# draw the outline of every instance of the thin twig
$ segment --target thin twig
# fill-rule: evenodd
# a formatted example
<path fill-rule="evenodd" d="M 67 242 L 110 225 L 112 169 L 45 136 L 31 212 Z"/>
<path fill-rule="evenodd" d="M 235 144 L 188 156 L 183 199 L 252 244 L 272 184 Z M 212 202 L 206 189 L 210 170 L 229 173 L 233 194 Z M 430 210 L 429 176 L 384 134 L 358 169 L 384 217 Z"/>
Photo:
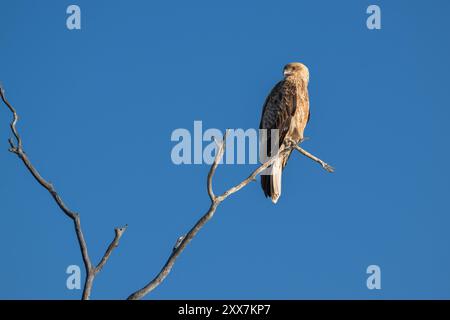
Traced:
<path fill-rule="evenodd" d="M 108 247 L 104 255 L 101 260 L 96 267 L 94 271 L 95 275 L 96 274 L 101 271 L 101 270 L 104 266 L 108 260 L 113 251 L 119 244 L 120 239 L 125 231 L 126 231 L 127 225 L 124 226 L 119 228 L 115 228 L 115 236 L 113 240 L 109 246 Z"/>
<path fill-rule="evenodd" d="M 24 150 L 21 138 L 16 127 L 19 117 L 14 107 L 6 100 L 4 89 L 0 86 L 0 95 L 2 100 L 13 115 L 13 119 L 10 124 L 10 127 L 16 141 L 16 144 L 11 138 L 8 140 L 10 147 L 9 151 L 17 155 L 22 161 L 26 167 L 38 183 L 48 191 L 64 214 L 73 221 L 74 227 L 81 253 L 86 272 L 86 277 L 82 297 L 83 300 L 89 300 L 94 279 L 97 273 L 101 270 L 108 260 L 114 248 L 118 246 L 120 238 L 126 229 L 126 227 L 118 228 L 115 229 L 115 236 L 101 260 L 96 267 L 93 266 L 89 255 L 87 245 L 82 230 L 79 214 L 69 209 L 63 201 L 52 184 L 43 178 L 32 164 Z"/>
<path fill-rule="evenodd" d="M 182 253 L 189 242 L 195 237 L 198 232 L 213 216 L 217 207 L 220 202 L 213 192 L 212 185 L 212 179 L 217 168 L 219 162 L 223 155 L 225 147 L 228 131 L 226 131 L 222 142 L 219 146 L 213 163 L 208 174 L 207 183 L 207 188 L 211 201 L 211 205 L 207 211 L 184 237 L 181 241 L 178 241 L 167 261 L 156 277 L 141 289 L 135 292 L 128 297 L 128 300 L 137 300 L 142 298 L 158 286 L 167 276 L 170 272 L 178 256 Z"/>
<path fill-rule="evenodd" d="M 183 237 L 179 237 L 167 261 L 156 277 L 145 286 L 129 296 L 127 300 L 137 300 L 141 299 L 161 284 L 170 272 L 178 256 L 183 252 L 187 245 L 196 235 L 200 230 L 213 216 L 218 206 L 229 196 L 245 187 L 251 182 L 256 180 L 256 176 L 272 164 L 280 154 L 291 151 L 293 148 L 310 158 L 322 164 L 325 169 L 330 172 L 329 168 L 333 168 L 323 161 L 302 149 L 298 145 L 290 146 L 283 148 L 256 169 L 244 180 L 238 184 L 230 188 L 217 197 L 214 193 L 212 184 L 215 172 L 222 157 L 226 146 L 226 140 L 228 133 L 227 129 L 221 143 L 218 143 L 218 150 L 213 163 L 209 171 L 207 178 L 207 189 L 211 202 L 210 206 L 206 213 L 201 217 L 190 231 Z"/>
<path fill-rule="evenodd" d="M 322 160 L 313 155 L 302 148 L 298 145 L 295 145 L 294 148 L 301 153 L 312 160 L 317 162 L 327 171 L 331 173 L 335 172 L 334 171 L 334 168 L 326 163 Z"/>
<path fill-rule="evenodd" d="M 292 145 L 284 148 L 256 169 L 244 180 L 238 184 L 230 188 L 218 196 L 214 194 L 213 187 L 213 178 L 219 163 L 223 156 L 226 145 L 226 139 L 228 134 L 227 130 L 221 143 L 216 142 L 219 146 L 213 163 L 209 171 L 207 179 L 207 191 L 211 201 L 210 207 L 207 211 L 197 222 L 187 234 L 179 237 L 167 261 L 157 276 L 141 289 L 130 295 L 127 299 L 134 300 L 142 298 L 161 284 L 170 272 L 178 256 L 183 252 L 187 245 L 197 234 L 200 230 L 213 216 L 217 208 L 227 197 L 243 188 L 251 182 L 256 180 L 256 176 L 271 165 L 278 156 L 285 152 L 289 152 L 295 149 L 304 155 L 320 164 L 323 168 L 329 172 L 333 172 L 335 170 L 325 162 L 303 149 L 298 145 Z M 110 257 L 113 251 L 119 244 L 120 239 L 128 226 L 115 229 L 115 236 L 97 266 L 93 266 L 89 256 L 85 239 L 82 230 L 79 215 L 68 208 L 63 201 L 51 183 L 47 182 L 39 173 L 32 164 L 23 149 L 22 141 L 16 127 L 19 118 L 16 111 L 6 99 L 3 88 L 0 85 L 0 92 L 1 98 L 13 115 L 13 119 L 10 125 L 10 127 L 16 141 L 15 145 L 13 139 L 9 139 L 10 151 L 16 154 L 23 162 L 33 176 L 51 195 L 61 210 L 74 222 L 74 226 L 87 275 L 84 286 L 82 298 L 89 299 L 91 292 L 94 279 L 98 272 L 100 272 Z"/>

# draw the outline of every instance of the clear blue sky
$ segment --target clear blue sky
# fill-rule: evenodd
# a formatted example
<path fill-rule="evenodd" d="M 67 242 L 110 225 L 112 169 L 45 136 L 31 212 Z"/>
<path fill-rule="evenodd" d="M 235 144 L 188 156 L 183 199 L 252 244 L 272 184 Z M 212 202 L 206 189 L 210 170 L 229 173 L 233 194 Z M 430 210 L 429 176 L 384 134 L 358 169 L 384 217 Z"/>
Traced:
<path fill-rule="evenodd" d="M 91 256 L 96 263 L 111 240 L 114 226 L 130 224 L 119 247 L 95 282 L 92 299 L 124 298 L 150 280 L 161 269 L 177 237 L 186 232 L 210 205 L 205 186 L 208 165 L 174 166 L 170 157 L 172 131 L 177 128 L 192 128 L 194 120 L 202 120 L 205 128 L 257 128 L 264 98 L 281 76 L 282 65 L 292 61 L 303 61 L 310 69 L 311 120 L 307 128 L 304 147 L 338 168 L 334 175 L 327 174 L 316 164 L 295 153 L 284 174 L 283 193 L 277 206 L 265 199 L 257 182 L 228 199 L 180 257 L 166 281 L 147 297 L 152 299 L 193 298 L 327 298 L 450 298 L 450 212 L 449 91 L 450 54 L 448 14 L 450 7 L 449 1 L 251 1 L 174 1 L 170 2 L 130 1 L 0 1 L 0 79 L 21 117 L 19 126 L 27 153 L 44 176 L 53 182 L 69 206 L 80 213 Z M 0 298 L 39 298 L 78 299 L 82 291 L 67 291 L 65 268 L 73 263 L 83 266 L 71 222 L 60 212 L 50 197 L 34 180 L 15 156 L 7 152 L 10 115 L 2 104 L 0 111 L 0 199 L 1 227 Z M 218 169 L 214 188 L 221 190 L 239 181 L 256 166 L 223 165 Z M 74 2 L 82 9 L 82 31 L 66 30 L 66 7 Z M 382 29 L 374 32 L 366 29 L 366 7 L 371 4 L 381 5 Z M 382 267 L 382 290 L 366 289 L 366 268 L 373 263 Z"/>

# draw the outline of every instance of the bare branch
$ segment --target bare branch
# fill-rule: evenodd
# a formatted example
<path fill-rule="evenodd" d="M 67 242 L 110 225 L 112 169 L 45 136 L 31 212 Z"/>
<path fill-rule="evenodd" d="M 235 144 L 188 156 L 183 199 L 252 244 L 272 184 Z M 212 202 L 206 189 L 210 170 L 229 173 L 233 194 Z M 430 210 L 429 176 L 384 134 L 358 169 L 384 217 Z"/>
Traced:
<path fill-rule="evenodd" d="M 112 252 L 119 244 L 120 239 L 127 228 L 127 225 L 124 226 L 119 228 L 115 228 L 115 236 L 113 240 L 109 246 L 108 247 L 104 255 L 99 263 L 95 269 L 95 274 L 96 274 L 101 271 L 101 270 L 108 260 Z"/>
<path fill-rule="evenodd" d="M 226 143 L 226 138 L 228 135 L 228 131 L 227 129 L 223 138 L 222 142 L 218 142 L 215 140 L 216 143 L 218 147 L 217 149 L 217 153 L 214 159 L 214 161 L 212 165 L 208 174 L 207 181 L 207 188 L 210 199 L 213 203 L 216 199 L 216 197 L 213 191 L 212 180 L 214 174 L 223 155 L 225 149 Z"/>
<path fill-rule="evenodd" d="M 331 173 L 335 172 L 334 171 L 334 168 L 326 163 L 322 160 L 311 154 L 305 150 L 300 147 L 299 145 L 295 145 L 294 148 L 301 153 L 312 160 L 317 162 L 327 171 Z"/>
<path fill-rule="evenodd" d="M 182 238 L 178 238 L 177 242 L 170 255 L 167 261 L 157 276 L 141 289 L 135 292 L 128 297 L 128 300 L 137 300 L 142 298 L 158 286 L 167 276 L 170 272 L 177 258 L 184 250 L 188 243 L 195 237 L 198 232 L 213 216 L 217 207 L 220 202 L 214 194 L 212 186 L 212 180 L 219 163 L 223 155 L 225 149 L 228 130 L 227 130 L 223 138 L 222 143 L 218 145 L 218 149 L 212 166 L 209 171 L 207 179 L 207 188 L 209 196 L 211 200 L 211 204 L 207 212 L 203 215 L 186 235 Z"/>
<path fill-rule="evenodd" d="M 275 155 L 270 158 L 264 163 L 256 169 L 244 180 L 237 185 L 225 191 L 222 195 L 218 196 L 218 200 L 221 202 L 227 198 L 227 197 L 236 192 L 240 190 L 251 182 L 256 181 L 256 176 L 258 175 L 272 164 L 275 160 L 280 154 L 288 152 L 290 149 L 289 147 L 281 150 Z"/>
<path fill-rule="evenodd" d="M 121 237 L 126 228 L 117 228 L 115 231 L 115 237 L 97 267 L 94 268 L 89 255 L 87 245 L 82 230 L 79 214 L 69 209 L 63 201 L 52 184 L 43 178 L 37 170 L 32 164 L 24 150 L 21 138 L 16 127 L 19 118 L 16 111 L 6 98 L 4 90 L 1 86 L 0 88 L 0 95 L 2 100 L 13 115 L 13 119 L 10 124 L 10 127 L 14 137 L 15 143 L 11 137 L 8 141 L 11 148 L 8 150 L 17 155 L 22 161 L 26 167 L 38 183 L 48 191 L 58 206 L 66 216 L 72 220 L 74 224 L 74 227 L 81 253 L 86 272 L 86 278 L 82 297 L 83 301 L 89 299 L 94 279 L 96 275 L 103 267 L 106 263 L 115 247 L 117 247 Z"/>
<path fill-rule="evenodd" d="M 13 119 L 10 125 L 11 130 L 17 142 L 17 147 L 14 146 L 12 139 L 9 139 L 9 142 L 12 149 L 16 149 L 14 148 L 21 149 L 22 147 L 22 141 L 20 136 L 17 131 L 16 126 L 17 123 L 19 119 L 18 115 L 16 111 L 12 106 L 7 100 L 6 100 L 4 92 L 5 93 L 3 86 L 0 87 L 0 92 L 1 98 L 8 108 L 13 115 Z"/>
<path fill-rule="evenodd" d="M 207 186 L 208 194 L 211 200 L 210 206 L 206 213 L 201 217 L 190 231 L 183 237 L 178 238 L 176 243 L 167 261 L 156 277 L 145 286 L 132 294 L 128 298 L 128 300 L 136 300 L 141 299 L 161 284 L 170 272 L 178 256 L 183 252 L 187 245 L 196 235 L 200 230 L 213 216 L 217 208 L 227 197 L 243 188 L 253 181 L 256 181 L 256 176 L 272 164 L 279 155 L 286 152 L 290 152 L 294 148 L 315 161 L 321 163 L 324 168 L 332 168 L 318 158 L 308 153 L 297 145 L 294 145 L 283 148 L 275 155 L 270 158 L 256 169 L 244 180 L 235 186 L 227 190 L 219 196 L 216 196 L 213 191 L 212 183 L 215 172 L 222 157 L 226 146 L 226 140 L 228 133 L 228 129 L 223 138 L 223 142 L 219 144 L 217 153 L 213 163 L 209 171 L 207 179 Z"/>
<path fill-rule="evenodd" d="M 228 197 L 237 192 L 246 186 L 251 182 L 256 180 L 257 175 L 270 166 L 280 154 L 291 151 L 295 149 L 304 155 L 320 164 L 323 168 L 329 172 L 333 172 L 335 170 L 322 160 L 311 154 L 296 144 L 292 144 L 279 150 L 277 154 L 273 156 L 251 173 L 248 177 L 238 184 L 230 188 L 217 197 L 213 190 L 213 178 L 220 161 L 223 157 L 226 145 L 226 140 L 228 133 L 228 129 L 223 138 L 222 142 L 216 142 L 218 145 L 216 156 L 207 176 L 207 190 L 211 203 L 209 208 L 206 212 L 195 224 L 188 233 L 178 238 L 167 261 L 156 277 L 141 289 L 135 292 L 127 298 L 131 300 L 141 299 L 161 284 L 170 272 L 177 258 L 185 249 L 188 244 L 214 215 L 218 206 Z M 112 253 L 117 246 L 127 226 L 115 229 L 115 236 L 97 266 L 93 267 L 88 251 L 86 242 L 84 238 L 78 213 L 71 211 L 65 204 L 57 192 L 53 185 L 42 177 L 32 164 L 23 149 L 22 141 L 16 127 L 19 118 L 16 111 L 6 99 L 3 88 L 0 85 L 0 92 L 1 98 L 13 115 L 13 119 L 10 125 L 15 141 L 9 138 L 10 151 L 19 157 L 38 183 L 48 191 L 64 214 L 74 221 L 74 228 L 76 233 L 86 272 L 86 276 L 82 298 L 89 299 L 95 277 L 102 269 L 109 259 Z"/>

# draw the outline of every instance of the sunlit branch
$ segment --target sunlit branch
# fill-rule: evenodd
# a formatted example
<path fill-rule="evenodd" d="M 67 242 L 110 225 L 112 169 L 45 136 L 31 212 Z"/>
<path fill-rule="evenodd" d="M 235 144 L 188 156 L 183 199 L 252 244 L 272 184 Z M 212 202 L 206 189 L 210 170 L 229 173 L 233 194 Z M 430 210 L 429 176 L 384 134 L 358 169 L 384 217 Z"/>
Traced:
<path fill-rule="evenodd" d="M 4 89 L 0 86 L 0 95 L 2 100 L 11 112 L 13 116 L 10 126 L 14 139 L 12 138 L 8 139 L 10 147 L 9 151 L 17 155 L 22 161 L 26 167 L 38 183 L 48 191 L 58 206 L 66 216 L 72 220 L 74 224 L 74 228 L 77 238 L 86 272 L 86 277 L 83 290 L 82 299 L 85 300 L 89 300 L 94 279 L 97 274 L 103 267 L 109 259 L 112 252 L 118 245 L 121 238 L 126 229 L 126 226 L 115 229 L 115 236 L 98 265 L 94 267 L 89 256 L 87 245 L 82 230 L 79 214 L 73 211 L 65 204 L 53 185 L 43 178 L 31 162 L 23 148 L 23 143 L 16 126 L 19 119 L 19 117 L 14 107 L 6 100 Z"/>
<path fill-rule="evenodd" d="M 226 145 L 226 140 L 228 133 L 228 129 L 223 138 L 221 143 L 218 143 L 218 150 L 213 163 L 209 171 L 207 178 L 207 191 L 211 201 L 210 207 L 206 212 L 196 223 L 186 235 L 178 238 L 177 242 L 164 266 L 156 276 L 146 285 L 129 296 L 128 300 L 136 300 L 141 299 L 161 284 L 170 272 L 177 258 L 185 249 L 188 244 L 214 215 L 218 206 L 229 196 L 247 186 L 250 182 L 255 181 L 257 176 L 274 162 L 277 157 L 281 154 L 295 149 L 311 159 L 321 164 L 323 168 L 329 172 L 333 172 L 333 168 L 318 158 L 296 145 L 283 148 L 275 155 L 270 158 L 251 173 L 248 177 L 238 184 L 230 188 L 218 196 L 213 193 L 213 178 L 219 163 L 223 156 Z"/>

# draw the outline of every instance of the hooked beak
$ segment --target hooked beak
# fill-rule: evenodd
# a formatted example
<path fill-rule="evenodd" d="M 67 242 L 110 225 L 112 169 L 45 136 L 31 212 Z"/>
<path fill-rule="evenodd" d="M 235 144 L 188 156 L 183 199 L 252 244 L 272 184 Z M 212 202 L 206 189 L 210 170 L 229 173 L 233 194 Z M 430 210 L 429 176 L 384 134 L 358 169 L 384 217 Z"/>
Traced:
<path fill-rule="evenodd" d="M 284 77 L 286 77 L 292 75 L 292 71 L 288 70 L 284 70 L 283 75 L 284 73 Z"/>

